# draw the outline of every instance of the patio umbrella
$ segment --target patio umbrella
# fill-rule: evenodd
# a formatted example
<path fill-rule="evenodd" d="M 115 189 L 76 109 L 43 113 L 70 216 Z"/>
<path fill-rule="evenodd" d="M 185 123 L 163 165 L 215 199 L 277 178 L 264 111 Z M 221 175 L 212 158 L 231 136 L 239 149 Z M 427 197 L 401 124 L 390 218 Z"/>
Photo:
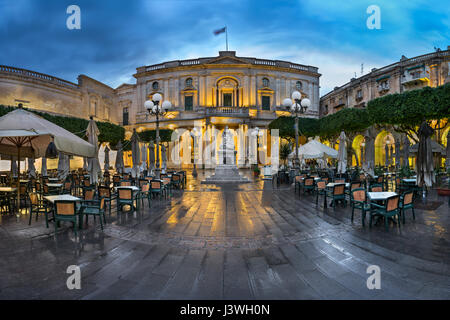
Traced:
<path fill-rule="evenodd" d="M 36 159 L 30 158 L 28 158 L 28 166 L 29 170 L 28 168 L 29 173 L 28 176 L 34 178 L 36 178 L 36 169 L 34 164 L 35 160 Z"/>
<path fill-rule="evenodd" d="M 110 164 L 109 155 L 110 149 L 106 146 L 104 151 L 105 155 L 104 160 L 104 171 L 109 171 Z"/>
<path fill-rule="evenodd" d="M 338 156 L 337 158 L 338 162 L 338 166 L 337 173 L 339 174 L 343 174 L 346 172 L 347 162 L 347 155 L 345 142 L 346 140 L 346 136 L 344 131 L 342 131 L 339 137 L 339 143 Z"/>
<path fill-rule="evenodd" d="M 86 135 L 90 144 L 94 146 L 95 152 L 94 157 L 88 157 L 88 171 L 90 175 L 90 183 L 95 185 L 98 181 L 98 174 L 101 170 L 100 164 L 98 158 L 98 136 L 100 132 L 92 116 L 91 115 L 89 123 L 87 128 Z"/>
<path fill-rule="evenodd" d="M 312 140 L 307 143 L 299 147 L 298 151 L 299 157 L 303 157 L 303 159 L 314 159 L 330 157 L 331 158 L 337 158 L 338 154 L 338 151 L 323 144 L 322 144 L 316 140 Z M 295 150 L 289 154 L 288 158 L 292 160 L 295 156 Z"/>
<path fill-rule="evenodd" d="M 395 143 L 395 167 L 398 168 L 399 168 L 400 164 L 400 142 L 398 138 Z"/>
<path fill-rule="evenodd" d="M 135 129 L 133 129 L 133 133 L 131 139 L 132 159 L 133 166 L 131 172 L 133 178 L 137 178 L 139 174 L 140 156 L 139 142 L 139 138 L 137 133 Z"/>
<path fill-rule="evenodd" d="M 446 153 L 446 151 L 444 147 L 435 141 L 430 139 L 430 148 L 432 153 L 436 153 L 438 154 L 445 155 Z M 413 153 L 418 153 L 418 151 L 420 148 L 420 140 L 419 138 L 419 143 L 414 145 L 410 147 L 410 152 Z"/>
<path fill-rule="evenodd" d="M 41 166 L 41 174 L 42 176 L 46 176 L 48 175 L 47 170 L 47 158 L 43 157 L 42 159 Z"/>
<path fill-rule="evenodd" d="M 389 164 L 391 165 L 393 163 L 394 149 L 392 144 L 390 147 L 390 151 Z"/>
<path fill-rule="evenodd" d="M 388 144 L 385 144 L 385 166 L 388 167 L 389 165 L 389 148 Z"/>
<path fill-rule="evenodd" d="M 147 170 L 147 147 L 145 143 L 144 143 L 141 148 L 141 162 L 140 172 L 148 171 Z"/>
<path fill-rule="evenodd" d="M 162 165 L 162 169 L 165 174 L 167 167 L 167 155 L 166 148 L 163 144 L 161 147 L 161 153 Z"/>
<path fill-rule="evenodd" d="M 149 145 L 149 168 L 151 173 L 153 173 L 153 171 L 155 168 L 155 146 L 152 140 Z"/>
<path fill-rule="evenodd" d="M 409 151 L 410 143 L 409 138 L 405 134 L 403 145 L 403 165 L 408 166 L 409 166 L 409 160 L 408 162 L 409 157 L 410 149 Z"/>
<path fill-rule="evenodd" d="M 124 170 L 123 153 L 123 147 L 121 141 L 119 141 L 116 147 L 117 149 L 115 165 L 116 171 L 120 174 L 122 174 Z"/>
<path fill-rule="evenodd" d="M 448 171 L 450 168 L 450 129 L 447 134 L 447 138 L 446 155 L 446 167 Z"/>
<path fill-rule="evenodd" d="M 70 167 L 69 156 L 61 152 L 59 153 L 58 168 L 57 166 L 58 175 L 58 179 L 64 181 L 67 177 L 69 173 L 70 169 Z"/>
<path fill-rule="evenodd" d="M 86 157 L 83 157 L 83 170 L 86 170 L 87 172 L 88 168 L 88 161 Z"/>
<path fill-rule="evenodd" d="M 91 144 L 61 127 L 31 112 L 19 108 L 8 113 L 0 118 L 0 153 L 4 154 L 17 156 L 20 147 L 21 157 L 26 157 L 39 158 L 45 156 L 47 148 L 52 141 L 55 145 L 57 150 L 69 155 L 85 156 L 90 157 L 94 156 L 95 150 Z"/>
<path fill-rule="evenodd" d="M 424 121 L 421 125 L 419 129 L 419 139 L 417 159 L 417 184 L 420 188 L 424 185 L 431 187 L 435 180 L 433 172 L 433 158 L 431 142 L 431 137 L 434 132 L 432 128 Z"/>
<path fill-rule="evenodd" d="M 365 162 L 363 168 L 366 173 L 373 177 L 374 175 L 374 165 L 375 161 L 374 160 L 375 154 L 374 139 L 372 134 L 373 134 L 372 130 L 369 129 L 366 133 L 365 138 L 366 143 L 365 148 Z"/>
<path fill-rule="evenodd" d="M 11 169 L 12 175 L 13 177 L 18 175 L 18 168 L 16 160 L 13 160 L 12 158 L 11 163 Z"/>

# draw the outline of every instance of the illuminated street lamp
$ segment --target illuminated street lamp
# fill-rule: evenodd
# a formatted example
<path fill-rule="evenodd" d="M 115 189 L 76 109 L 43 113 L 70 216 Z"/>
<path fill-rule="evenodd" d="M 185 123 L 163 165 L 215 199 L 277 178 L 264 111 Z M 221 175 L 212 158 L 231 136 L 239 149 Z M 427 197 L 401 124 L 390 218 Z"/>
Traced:
<path fill-rule="evenodd" d="M 193 139 L 194 143 L 194 159 L 193 170 L 192 174 L 195 179 L 197 176 L 196 166 L 195 159 L 195 148 L 196 140 L 200 133 L 196 127 L 195 127 L 191 130 L 190 134 Z"/>
<path fill-rule="evenodd" d="M 300 91 L 294 91 L 292 94 L 292 99 L 287 98 L 283 100 L 283 106 L 295 116 L 295 138 L 296 144 L 294 162 L 294 167 L 298 169 L 300 162 L 298 152 L 298 147 L 299 143 L 298 141 L 299 137 L 298 134 L 298 126 L 299 128 L 298 122 L 299 114 L 304 114 L 307 109 L 311 105 L 311 101 L 307 98 L 302 99 Z"/>
<path fill-rule="evenodd" d="M 160 179 L 160 169 L 159 148 L 160 144 L 159 127 L 159 117 L 164 115 L 171 109 L 172 105 L 169 101 L 165 101 L 160 105 L 162 98 L 161 94 L 157 93 L 152 96 L 152 100 L 145 101 L 145 107 L 149 114 L 156 116 L 156 143 L 157 147 L 156 158 L 156 179 Z"/>

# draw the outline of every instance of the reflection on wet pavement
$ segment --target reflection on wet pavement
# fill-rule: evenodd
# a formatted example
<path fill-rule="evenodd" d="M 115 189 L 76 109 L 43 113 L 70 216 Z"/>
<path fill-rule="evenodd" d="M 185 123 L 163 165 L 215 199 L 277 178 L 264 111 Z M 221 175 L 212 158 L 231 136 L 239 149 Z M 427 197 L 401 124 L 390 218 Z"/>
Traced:
<path fill-rule="evenodd" d="M 197 180 L 189 176 L 186 191 L 175 191 L 171 200 L 153 200 L 149 209 L 147 204 L 138 212 L 116 214 L 115 203 L 103 233 L 92 218 L 76 240 L 70 224 L 66 223 L 55 237 L 52 223 L 48 230 L 42 218 L 28 226 L 28 216 L 24 213 L 18 219 L 14 216 L 2 216 L 0 224 L 0 298 L 5 299 L 241 299 L 406 299 L 450 299 L 450 215 L 446 202 L 434 211 L 416 210 L 416 221 L 409 215 L 400 229 L 392 225 L 387 233 L 382 225 L 363 228 L 358 211 L 352 224 L 350 208 L 323 209 L 322 200 L 316 205 L 314 196 L 294 194 L 294 189 L 287 185 L 276 186 L 270 181 L 259 180 L 244 185 L 202 185 L 203 174 L 200 169 Z M 367 290 L 367 267 L 373 264 L 380 266 L 382 274 L 382 290 Z M 66 286 L 68 265 L 77 265 L 81 268 L 82 290 L 68 290 Z M 432 194 L 433 200 L 444 201 Z M 249 179 L 255 179 L 247 172 Z"/>

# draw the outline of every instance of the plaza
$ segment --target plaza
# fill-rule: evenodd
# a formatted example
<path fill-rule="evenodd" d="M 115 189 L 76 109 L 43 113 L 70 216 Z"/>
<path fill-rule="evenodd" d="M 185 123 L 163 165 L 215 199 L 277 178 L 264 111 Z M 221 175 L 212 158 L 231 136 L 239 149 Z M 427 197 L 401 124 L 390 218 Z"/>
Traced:
<path fill-rule="evenodd" d="M 52 228 L 46 229 L 41 217 L 28 226 L 28 215 L 1 217 L 1 279 L 0 298 L 8 299 L 446 299 L 450 297 L 449 280 L 450 276 L 449 263 L 448 206 L 442 205 L 435 210 L 416 210 L 416 219 L 408 218 L 405 224 L 386 233 L 381 223 L 370 228 L 361 226 L 359 213 L 351 223 L 349 207 L 324 208 L 321 200 L 317 206 L 314 195 L 299 195 L 287 184 L 274 184 L 270 181 L 254 180 L 249 171 L 245 173 L 253 181 L 248 184 L 229 186 L 206 185 L 198 183 L 204 174 L 200 171 L 197 180 L 188 174 L 186 190 L 175 190 L 170 200 L 152 200 L 150 209 L 147 203 L 137 212 L 116 213 L 115 205 L 102 233 L 98 221 L 89 220 L 76 239 L 70 224 L 65 224 L 55 237 Z M 366 283 L 368 276 L 367 267 L 375 264 L 381 268 L 381 290 L 369 290 Z M 68 265 L 78 265 L 81 269 L 81 290 L 67 290 Z M 443 201 L 442 197 L 433 194 L 429 200 Z"/>

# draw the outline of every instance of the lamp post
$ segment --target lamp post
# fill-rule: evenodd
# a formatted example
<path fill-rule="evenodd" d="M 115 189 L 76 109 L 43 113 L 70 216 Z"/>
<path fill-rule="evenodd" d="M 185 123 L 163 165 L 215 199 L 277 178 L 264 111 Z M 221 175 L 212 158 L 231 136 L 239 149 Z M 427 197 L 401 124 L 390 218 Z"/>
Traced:
<path fill-rule="evenodd" d="M 254 127 L 256 128 L 253 128 L 252 135 L 256 136 L 256 155 L 257 161 L 256 165 L 259 166 L 259 149 L 258 151 L 259 143 L 259 139 L 260 129 L 258 127 Z"/>
<path fill-rule="evenodd" d="M 152 99 L 145 102 L 145 107 L 150 115 L 156 115 L 156 143 L 157 147 L 156 158 L 156 178 L 159 179 L 160 177 L 160 169 L 159 148 L 160 144 L 159 127 L 159 117 L 165 115 L 169 110 L 172 106 L 169 101 L 165 101 L 160 104 L 162 98 L 161 94 L 157 93 L 153 95 Z"/>
<path fill-rule="evenodd" d="M 304 114 L 307 109 L 311 105 L 311 101 L 307 98 L 302 99 L 301 93 L 298 91 L 293 91 L 291 98 L 287 98 L 283 100 L 283 106 L 295 116 L 295 137 L 296 147 L 295 152 L 296 154 L 294 158 L 294 166 L 297 170 L 300 164 L 298 152 L 299 139 L 298 132 L 299 126 L 298 124 L 299 114 Z"/>
<path fill-rule="evenodd" d="M 364 140 L 361 144 L 361 167 L 363 166 L 364 160 L 364 155 L 365 155 L 364 153 L 365 143 Z"/>

